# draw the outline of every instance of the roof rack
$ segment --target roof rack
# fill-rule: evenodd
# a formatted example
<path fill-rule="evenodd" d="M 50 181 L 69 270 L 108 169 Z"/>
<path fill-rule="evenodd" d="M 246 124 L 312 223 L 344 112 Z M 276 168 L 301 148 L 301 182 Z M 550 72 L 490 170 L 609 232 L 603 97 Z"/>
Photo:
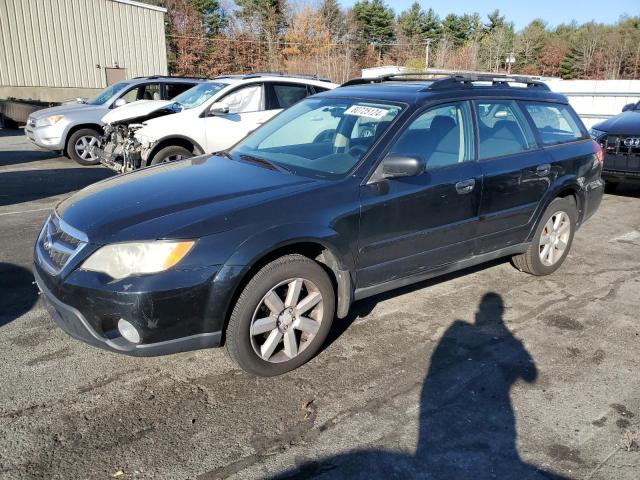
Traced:
<path fill-rule="evenodd" d="M 550 87 L 540 80 L 530 77 L 514 75 L 483 73 L 441 73 L 425 71 L 426 72 L 412 72 L 396 73 L 370 78 L 355 78 L 344 83 L 340 86 L 360 85 L 365 84 L 381 83 L 391 81 L 411 81 L 424 80 L 431 83 L 424 90 L 440 90 L 462 86 L 469 87 L 473 86 L 474 82 L 490 82 L 492 86 L 511 87 L 511 83 L 520 83 L 532 88 L 538 88 L 549 91 Z"/>
<path fill-rule="evenodd" d="M 216 76 L 215 79 L 228 78 L 248 79 L 253 78 L 258 78 L 270 76 L 288 77 L 304 79 L 309 79 L 316 80 L 324 82 L 331 82 L 331 80 L 325 77 L 321 77 L 317 75 L 301 74 L 291 74 L 283 72 L 250 72 L 252 73 L 238 74 L 228 74 Z"/>
<path fill-rule="evenodd" d="M 543 90 L 550 91 L 549 85 L 540 80 L 525 76 L 500 74 L 460 74 L 452 75 L 442 79 L 434 81 L 429 87 L 430 90 L 438 90 L 450 88 L 458 86 L 473 86 L 474 82 L 490 82 L 491 86 L 510 87 L 514 83 L 524 84 L 529 88 L 538 88 Z"/>
<path fill-rule="evenodd" d="M 205 80 L 209 79 L 206 77 L 192 76 L 186 75 L 188 76 L 174 75 L 150 75 L 148 76 L 141 76 L 131 78 L 133 79 L 161 79 L 165 78 L 170 79 L 188 79 Z"/>

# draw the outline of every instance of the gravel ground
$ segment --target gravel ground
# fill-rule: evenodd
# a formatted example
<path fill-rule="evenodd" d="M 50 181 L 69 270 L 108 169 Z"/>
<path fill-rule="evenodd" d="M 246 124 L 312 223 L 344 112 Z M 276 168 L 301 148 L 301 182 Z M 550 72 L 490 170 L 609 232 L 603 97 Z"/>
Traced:
<path fill-rule="evenodd" d="M 51 207 L 71 192 L 111 174 L 106 169 L 80 167 L 69 160 L 31 147 L 19 131 L 0 131 L 0 478 L 92 479 L 127 478 L 198 479 L 235 478 L 383 478 L 466 479 L 505 478 L 638 479 L 640 470 L 640 322 L 640 187 L 629 187 L 605 198 L 599 212 L 577 234 L 566 264 L 551 277 L 537 278 L 520 273 L 503 260 L 358 302 L 347 320 L 338 321 L 325 348 L 311 363 L 285 376 L 268 379 L 253 378 L 235 368 L 221 348 L 157 358 L 131 358 L 92 348 L 64 335 L 47 315 L 31 282 L 32 243 Z"/>

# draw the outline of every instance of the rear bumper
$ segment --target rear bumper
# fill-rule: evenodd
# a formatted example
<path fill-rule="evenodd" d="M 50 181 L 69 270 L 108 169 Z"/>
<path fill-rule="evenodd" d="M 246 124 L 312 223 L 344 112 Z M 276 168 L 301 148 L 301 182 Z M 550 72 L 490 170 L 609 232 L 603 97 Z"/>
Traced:
<path fill-rule="evenodd" d="M 584 190 L 584 197 L 582 218 L 581 219 L 580 224 L 582 224 L 586 221 L 596 212 L 600 205 L 604 192 L 604 181 L 600 178 L 585 185 Z"/>
<path fill-rule="evenodd" d="M 200 328 L 194 327 L 194 318 L 188 318 L 189 309 L 202 293 L 198 287 L 186 292 L 180 289 L 173 292 L 164 292 L 169 294 L 174 307 L 168 312 L 170 324 L 160 315 L 149 314 L 141 305 L 149 303 L 150 296 L 146 294 L 132 294 L 125 300 L 122 295 L 116 294 L 109 296 L 99 295 L 89 289 L 76 289 L 72 292 L 67 291 L 58 295 L 52 291 L 56 287 L 49 279 L 45 280 L 47 274 L 34 264 L 33 271 L 37 286 L 42 293 L 48 311 L 60 328 L 72 337 L 99 348 L 133 356 L 155 356 L 220 346 L 222 335 L 221 331 L 205 332 L 207 321 L 203 318 L 195 322 Z M 98 327 L 99 318 L 108 319 L 109 316 L 125 318 L 141 329 L 143 340 L 140 344 L 131 343 L 121 336 L 113 329 L 106 331 Z M 184 312 L 185 319 L 175 314 L 176 310 Z M 87 298 L 92 308 L 84 308 Z M 63 302 L 59 297 L 69 298 L 69 303 Z M 206 293 L 201 300 L 206 304 Z M 78 308 L 70 303 L 77 304 Z M 145 337 L 151 340 L 145 341 Z"/>

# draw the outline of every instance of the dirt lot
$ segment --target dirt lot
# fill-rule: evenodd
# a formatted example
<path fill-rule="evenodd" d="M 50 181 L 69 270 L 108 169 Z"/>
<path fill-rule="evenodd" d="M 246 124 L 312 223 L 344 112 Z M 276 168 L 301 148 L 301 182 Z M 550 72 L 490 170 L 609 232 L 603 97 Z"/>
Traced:
<path fill-rule="evenodd" d="M 66 159 L 32 149 L 19 131 L 0 131 L 0 477 L 10 479 L 37 478 L 89 479 L 110 478 L 214 479 L 219 478 L 383 478 L 466 479 L 505 478 L 638 479 L 640 469 L 640 292 L 640 188 L 625 188 L 617 196 L 607 195 L 598 214 L 578 232 L 570 255 L 559 273 L 543 279 L 519 273 L 505 260 L 360 302 L 347 320 L 338 322 L 326 348 L 308 365 L 286 376 L 269 379 L 252 378 L 235 368 L 221 348 L 159 358 L 135 359 L 95 349 L 66 337 L 47 316 L 31 282 L 32 245 L 40 226 L 57 201 L 75 190 L 111 174 L 102 168 L 83 168 Z"/>

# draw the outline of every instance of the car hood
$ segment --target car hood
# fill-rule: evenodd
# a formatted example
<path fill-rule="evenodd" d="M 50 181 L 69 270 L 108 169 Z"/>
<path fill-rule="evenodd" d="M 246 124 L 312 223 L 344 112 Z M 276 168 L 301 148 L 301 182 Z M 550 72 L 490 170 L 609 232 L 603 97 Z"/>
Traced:
<path fill-rule="evenodd" d="M 604 131 L 611 134 L 630 135 L 640 135 L 640 111 L 627 111 L 608 119 L 593 126 L 592 128 Z"/>
<path fill-rule="evenodd" d="M 136 240 L 149 240 L 163 238 L 197 238 L 243 226 L 247 218 L 254 215 L 244 215 L 247 211 L 277 198 L 311 186 L 322 181 L 294 175 L 243 162 L 217 156 L 201 156 L 181 161 L 148 168 L 102 181 L 85 188 L 62 202 L 56 208 L 57 214 L 71 226 L 85 233 L 91 242 L 97 244 Z"/>
<path fill-rule="evenodd" d="M 30 116 L 36 119 L 43 118 L 52 115 L 70 115 L 78 113 L 88 113 L 94 111 L 101 111 L 107 108 L 102 105 L 92 105 L 86 104 L 75 103 L 42 109 L 33 112 Z"/>
<path fill-rule="evenodd" d="M 175 103 L 168 100 L 139 100 L 112 110 L 102 117 L 102 122 L 106 124 L 121 123 L 139 122 L 151 117 L 153 113 L 163 109 L 169 105 Z M 177 113 L 173 111 L 169 113 Z"/>

